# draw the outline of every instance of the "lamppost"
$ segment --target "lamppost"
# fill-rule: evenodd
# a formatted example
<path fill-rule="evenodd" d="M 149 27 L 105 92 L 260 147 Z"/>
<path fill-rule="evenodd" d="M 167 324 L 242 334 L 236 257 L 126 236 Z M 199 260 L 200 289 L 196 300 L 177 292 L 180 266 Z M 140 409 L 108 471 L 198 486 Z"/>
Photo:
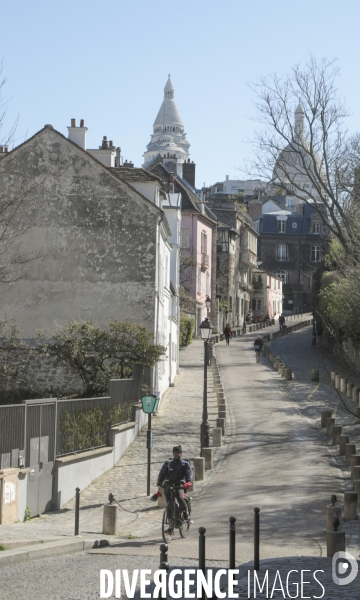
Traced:
<path fill-rule="evenodd" d="M 207 314 L 209 313 L 211 306 L 211 300 L 208 295 L 205 301 L 205 303 L 207 310 Z"/>
<path fill-rule="evenodd" d="M 200 429 L 200 435 L 201 455 L 202 453 L 202 448 L 209 448 L 209 425 L 208 421 L 207 398 L 207 376 L 208 354 L 208 344 L 211 334 L 213 327 L 210 321 L 206 317 L 199 327 L 201 334 L 201 336 L 204 341 L 204 377 L 203 400 L 203 406 L 202 421 Z"/>

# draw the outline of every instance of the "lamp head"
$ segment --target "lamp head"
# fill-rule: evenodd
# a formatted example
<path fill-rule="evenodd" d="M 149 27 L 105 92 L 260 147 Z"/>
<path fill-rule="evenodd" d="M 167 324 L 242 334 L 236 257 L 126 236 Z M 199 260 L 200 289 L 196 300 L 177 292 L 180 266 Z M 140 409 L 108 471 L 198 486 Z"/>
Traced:
<path fill-rule="evenodd" d="M 208 318 L 205 318 L 199 327 L 202 339 L 207 342 L 210 338 L 213 327 L 210 322 Z"/>

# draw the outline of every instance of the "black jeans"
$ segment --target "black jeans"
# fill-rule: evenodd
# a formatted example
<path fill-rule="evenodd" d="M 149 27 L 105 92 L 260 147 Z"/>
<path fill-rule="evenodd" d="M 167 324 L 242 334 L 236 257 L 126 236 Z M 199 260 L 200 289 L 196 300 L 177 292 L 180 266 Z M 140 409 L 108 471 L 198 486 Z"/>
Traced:
<path fill-rule="evenodd" d="M 180 509 L 180 511 L 186 511 L 187 509 L 187 505 L 185 499 L 185 495 L 184 490 L 180 488 L 181 489 L 176 489 L 174 492 L 175 496 L 178 501 Z M 171 493 L 169 493 L 165 488 L 164 491 L 166 497 L 167 503 L 169 503 L 171 499 Z"/>
<path fill-rule="evenodd" d="M 231 336 L 226 336 L 225 334 L 226 344 L 229 345 L 230 337 Z"/>

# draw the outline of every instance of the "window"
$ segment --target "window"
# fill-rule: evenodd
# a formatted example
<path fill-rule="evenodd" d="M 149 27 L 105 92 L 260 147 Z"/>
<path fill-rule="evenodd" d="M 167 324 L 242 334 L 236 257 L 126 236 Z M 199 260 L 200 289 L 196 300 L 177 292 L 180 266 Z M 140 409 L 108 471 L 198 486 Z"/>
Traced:
<path fill-rule="evenodd" d="M 257 311 L 261 311 L 262 307 L 262 301 L 261 299 L 257 299 L 256 302 L 256 309 Z"/>
<path fill-rule="evenodd" d="M 201 254 L 207 254 L 207 235 L 205 232 L 201 232 Z"/>
<path fill-rule="evenodd" d="M 313 233 L 316 234 L 320 234 L 320 222 L 313 222 Z"/>
<path fill-rule="evenodd" d="M 198 270 L 197 287 L 197 292 L 200 293 L 201 293 L 201 267 L 199 267 Z"/>
<path fill-rule="evenodd" d="M 230 295 L 229 300 L 230 311 L 232 311 L 232 295 L 231 297 Z"/>
<path fill-rule="evenodd" d="M 223 252 L 228 252 L 229 250 L 229 231 L 227 230 L 218 230 L 218 235 L 217 239 L 218 251 Z"/>
<path fill-rule="evenodd" d="M 314 262 L 319 262 L 320 258 L 320 246 L 312 246 L 311 253 L 311 261 Z"/>
<path fill-rule="evenodd" d="M 240 314 L 243 315 L 244 313 L 244 301 L 245 300 L 241 299 L 241 303 Z"/>
<path fill-rule="evenodd" d="M 287 271 L 279 271 L 275 274 L 282 279 L 284 284 L 287 284 L 289 281 L 289 275 Z M 278 287 L 280 287 L 280 282 L 278 282 Z"/>
<path fill-rule="evenodd" d="M 287 246 L 284 244 L 279 244 L 277 247 L 277 260 L 280 261 L 286 261 L 287 259 Z"/>
<path fill-rule="evenodd" d="M 285 233 L 286 231 L 286 221 L 284 220 L 277 220 L 277 229 L 278 233 Z"/>
<path fill-rule="evenodd" d="M 209 280 L 210 282 L 210 277 L 208 272 L 206 272 L 206 295 L 209 296 L 210 291 Z"/>
<path fill-rule="evenodd" d="M 181 229 L 181 246 L 182 248 L 186 248 L 189 247 L 189 229 Z"/>

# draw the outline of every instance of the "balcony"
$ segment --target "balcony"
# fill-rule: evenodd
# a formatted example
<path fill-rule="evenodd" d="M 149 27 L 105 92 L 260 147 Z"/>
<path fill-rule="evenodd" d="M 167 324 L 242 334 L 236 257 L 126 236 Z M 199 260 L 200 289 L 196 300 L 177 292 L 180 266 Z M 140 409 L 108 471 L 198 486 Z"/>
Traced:
<path fill-rule="evenodd" d="M 249 250 L 245 250 L 241 252 L 240 258 L 241 262 L 246 263 L 244 264 L 256 266 L 257 264 L 257 255 L 253 252 Z"/>
<path fill-rule="evenodd" d="M 209 268 L 209 255 L 207 254 L 202 253 L 201 256 L 201 266 L 203 270 L 204 270 Z"/>

